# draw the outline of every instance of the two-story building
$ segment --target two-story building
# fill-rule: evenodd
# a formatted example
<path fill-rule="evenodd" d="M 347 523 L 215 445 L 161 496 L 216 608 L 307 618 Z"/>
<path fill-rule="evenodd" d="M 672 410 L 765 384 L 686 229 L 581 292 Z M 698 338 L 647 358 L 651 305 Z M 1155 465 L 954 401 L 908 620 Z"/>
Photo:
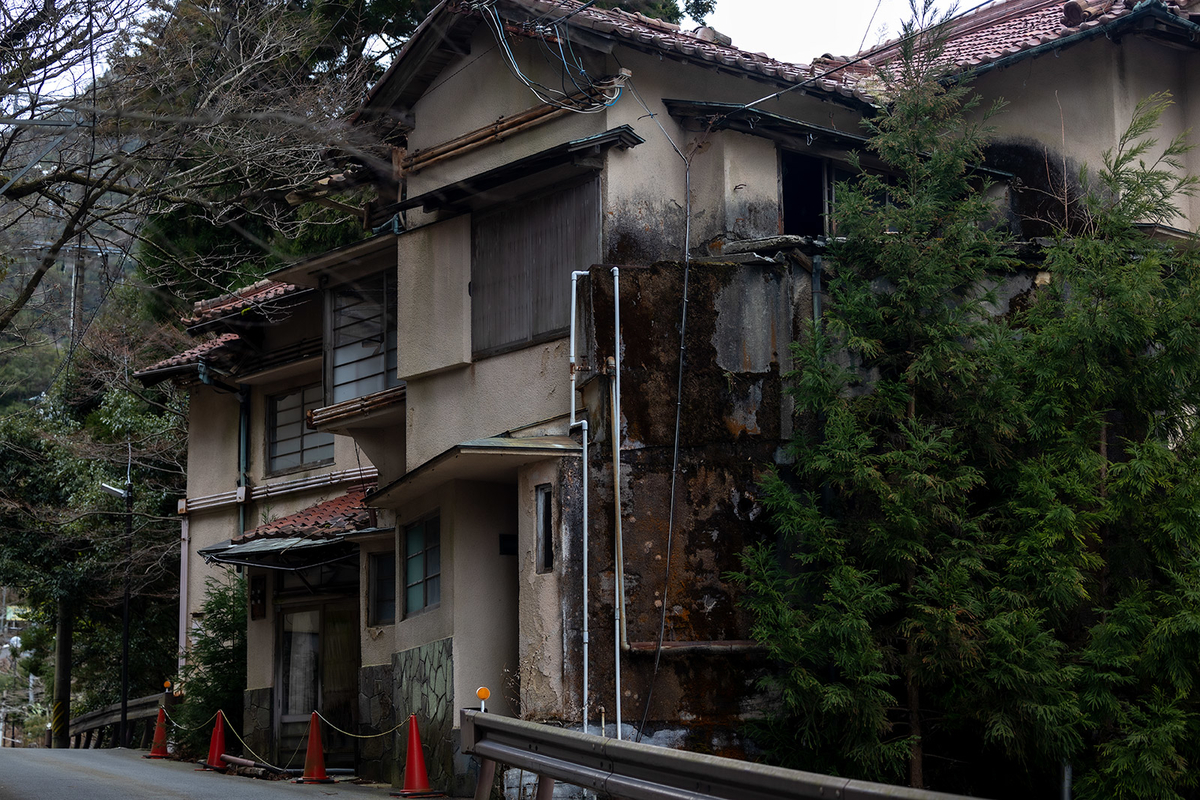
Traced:
<path fill-rule="evenodd" d="M 793 420 L 781 377 L 805 318 L 819 313 L 822 247 L 836 182 L 849 174 L 845 153 L 864 146 L 859 120 L 877 110 L 863 62 L 826 58 L 803 68 L 737 49 L 711 28 L 689 33 L 659 21 L 568 0 L 500 0 L 482 5 L 448 0 L 432 11 L 370 94 L 359 118 L 385 123 L 393 146 L 385 197 L 364 211 L 372 234 L 360 242 L 292 264 L 252 287 L 197 306 L 188 330 L 216 338 L 140 374 L 144 380 L 178 379 L 192 387 L 188 496 L 184 502 L 181 645 L 197 614 L 208 564 L 236 565 L 249 571 L 250 649 L 245 725 L 252 747 L 283 761 L 294 751 L 311 710 L 360 735 L 389 730 L 413 712 L 421 723 L 431 778 L 441 789 L 469 790 L 472 766 L 457 753 L 456 711 L 488 685 L 490 710 L 720 753 L 742 752 L 738 726 L 764 702 L 753 685 L 764 666 L 727 575 L 746 541 L 773 534 L 755 498 L 759 470 L 780 460 Z M 966 18 L 952 35 L 947 65 L 980 71 L 979 89 L 1012 103 L 993 148 L 996 167 L 1026 180 L 1012 189 L 1011 224 L 1033 233 L 1050 163 L 1061 181 L 1113 143 L 1138 96 L 1169 86 L 1177 93 L 1180 129 L 1196 114 L 1184 77 L 1196 54 L 1185 4 L 1151 0 L 1135 9 L 1041 0 L 1010 0 Z M 358 741 L 327 732 L 328 759 L 396 780 L 404 767 L 400 734 Z M 870 57 L 882 64 L 895 52 L 887 46 Z"/>

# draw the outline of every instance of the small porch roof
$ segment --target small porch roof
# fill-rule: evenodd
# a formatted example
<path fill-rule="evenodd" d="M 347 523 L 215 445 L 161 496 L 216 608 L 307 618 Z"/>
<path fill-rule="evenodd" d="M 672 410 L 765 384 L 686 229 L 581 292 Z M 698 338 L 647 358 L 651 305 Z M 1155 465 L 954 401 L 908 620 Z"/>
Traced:
<path fill-rule="evenodd" d="M 355 487 L 342 494 L 246 532 L 242 536 L 197 551 L 207 562 L 291 571 L 302 570 L 357 557 L 357 546 L 349 537 L 385 532 L 393 529 L 374 525 L 373 514 L 363 503 L 368 487 Z"/>
<path fill-rule="evenodd" d="M 466 441 L 452 447 L 391 483 L 366 496 L 365 501 L 372 506 L 397 508 L 449 481 L 456 480 L 476 480 L 496 482 L 515 482 L 517 468 L 543 459 L 582 454 L 582 445 L 568 436 L 549 435 L 545 436 L 517 437 L 503 435 Z"/>

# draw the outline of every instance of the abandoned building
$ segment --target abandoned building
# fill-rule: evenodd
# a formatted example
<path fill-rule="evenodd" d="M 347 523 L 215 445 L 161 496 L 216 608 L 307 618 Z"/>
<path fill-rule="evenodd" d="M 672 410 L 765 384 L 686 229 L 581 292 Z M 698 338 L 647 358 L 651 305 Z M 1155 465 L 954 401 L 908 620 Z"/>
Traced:
<path fill-rule="evenodd" d="M 849 173 L 845 155 L 864 146 L 859 120 L 878 108 L 871 71 L 896 53 L 888 44 L 864 61 L 826 58 L 801 67 L 737 49 L 712 28 L 688 33 L 671 24 L 571 0 L 445 1 L 420 25 L 359 113 L 392 127 L 394 171 L 376 178 L 383 199 L 363 210 L 368 234 L 358 243 L 302 260 L 245 289 L 198 305 L 185 324 L 203 343 L 138 374 L 142 381 L 179 380 L 191 393 L 187 498 L 182 501 L 181 649 L 197 619 L 206 575 L 223 565 L 247 570 L 250 614 L 245 734 L 258 753 L 285 761 L 304 734 L 310 711 L 360 735 L 387 731 L 414 712 L 421 723 L 431 779 L 442 790 L 469 790 L 472 766 L 457 750 L 457 708 L 475 704 L 476 687 L 491 688 L 490 711 L 723 754 L 743 753 L 739 725 L 763 703 L 753 685 L 764 665 L 727 575 L 746 541 L 773 535 L 756 499 L 757 475 L 779 459 L 793 423 L 782 377 L 805 318 L 819 312 L 820 260 L 835 183 Z M 1032 236 L 1046 196 L 1115 143 L 1138 99 L 1166 88 L 1176 95 L 1166 134 L 1194 126 L 1200 107 L 1190 96 L 1200 27 L 1185 3 L 1007 0 L 958 20 L 945 59 L 987 97 L 1008 99 L 991 152 L 1013 227 Z M 357 741 L 326 730 L 327 761 L 395 781 L 403 773 L 403 734 Z"/>

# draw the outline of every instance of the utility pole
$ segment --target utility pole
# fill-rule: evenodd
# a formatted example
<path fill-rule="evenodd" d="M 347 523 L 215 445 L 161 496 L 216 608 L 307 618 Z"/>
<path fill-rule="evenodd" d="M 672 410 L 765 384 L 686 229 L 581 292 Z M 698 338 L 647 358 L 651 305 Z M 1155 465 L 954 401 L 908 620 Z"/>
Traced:
<path fill-rule="evenodd" d="M 52 747 L 66 749 L 70 744 L 69 726 L 70 716 L 71 653 L 72 647 L 73 619 L 70 601 L 61 597 L 58 603 L 58 614 L 56 635 L 54 691 L 52 718 Z M 32 674 L 30 680 L 30 703 L 33 703 Z"/>
<path fill-rule="evenodd" d="M 126 517 L 125 533 L 126 541 L 123 612 L 122 644 L 121 693 L 120 728 L 120 743 L 122 747 L 129 747 L 129 732 L 127 716 L 129 685 L 129 653 L 130 603 L 130 580 L 132 553 L 132 543 L 133 501 L 131 477 L 127 477 L 127 481 L 125 489 Z"/>
<path fill-rule="evenodd" d="M 83 318 L 85 275 L 86 270 L 82 235 L 80 235 L 76 247 L 76 257 L 72 277 L 71 306 L 70 337 L 72 345 L 76 345 L 83 332 Z"/>

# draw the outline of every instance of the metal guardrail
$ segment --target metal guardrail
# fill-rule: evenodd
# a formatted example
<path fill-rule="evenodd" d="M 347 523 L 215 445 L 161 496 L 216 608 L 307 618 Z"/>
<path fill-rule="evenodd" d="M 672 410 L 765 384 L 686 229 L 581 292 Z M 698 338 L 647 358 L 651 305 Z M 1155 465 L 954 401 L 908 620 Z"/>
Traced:
<path fill-rule="evenodd" d="M 496 762 L 538 774 L 537 800 L 550 800 L 555 780 L 589 789 L 601 796 L 635 800 L 793 800 L 797 798 L 820 798 L 824 800 L 949 800 L 967 800 L 961 796 L 779 768 L 708 755 L 616 740 L 466 709 L 461 712 L 462 750 L 482 759 L 475 799 L 486 800 L 490 793 Z"/>
<path fill-rule="evenodd" d="M 73 748 L 114 747 L 117 738 L 116 729 L 120 723 L 120 703 L 72 718 L 69 724 L 69 734 Z M 127 719 L 132 729 L 130 737 L 131 746 L 145 748 L 152 736 L 159 706 L 164 702 L 164 693 L 157 693 L 150 696 L 127 700 Z"/>

